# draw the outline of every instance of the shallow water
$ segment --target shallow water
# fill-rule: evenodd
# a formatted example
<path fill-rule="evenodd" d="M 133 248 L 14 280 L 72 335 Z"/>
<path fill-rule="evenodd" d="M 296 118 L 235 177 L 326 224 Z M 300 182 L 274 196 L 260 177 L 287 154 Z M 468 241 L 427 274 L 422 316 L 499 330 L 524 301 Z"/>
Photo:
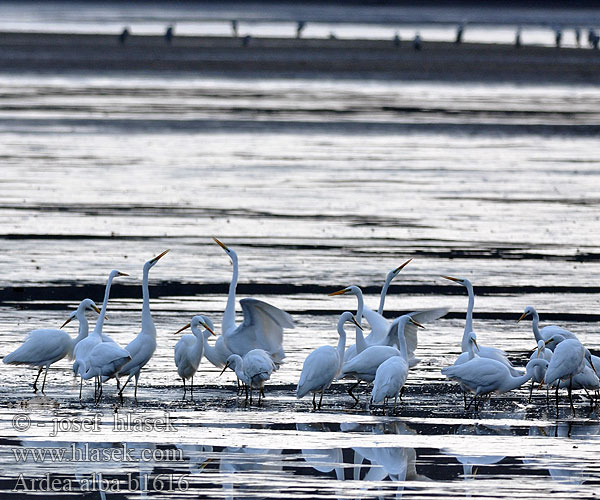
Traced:
<path fill-rule="evenodd" d="M 120 415 L 160 419 L 168 416 L 177 432 L 134 429 L 125 434 L 111 431 L 116 400 L 111 382 L 99 407 L 93 407 L 91 386 L 85 387 L 83 407 L 66 359 L 50 370 L 45 399 L 30 394 L 34 371 L 2 365 L 0 443 L 2 496 L 11 495 L 21 473 L 29 480 L 48 474 L 80 493 L 92 471 L 117 484 L 107 496 L 167 495 L 171 498 L 206 497 L 248 498 L 265 497 L 383 498 L 445 496 L 594 498 L 600 477 L 597 461 L 599 423 L 584 395 L 577 395 L 575 418 L 563 399 L 558 415 L 541 390 L 528 405 L 526 388 L 495 399 L 479 413 L 463 410 L 457 387 L 445 381 L 439 371 L 458 355 L 467 301 L 465 289 L 439 278 L 443 274 L 467 277 L 476 285 L 475 326 L 480 343 L 504 348 L 520 367 L 535 345 L 529 322 L 515 323 L 526 305 L 535 305 L 544 323 L 554 322 L 573 330 L 593 350 L 598 350 L 598 199 L 600 147 L 597 140 L 599 90 L 592 87 L 493 86 L 361 81 L 221 80 L 150 74 L 132 79 L 124 75 L 0 76 L 0 137 L 3 165 L 0 186 L 0 236 L 5 246 L 0 258 L 0 353 L 12 352 L 31 328 L 60 326 L 77 302 L 87 295 L 101 303 L 105 278 L 113 267 L 132 274 L 115 282 L 105 330 L 124 346 L 140 328 L 142 264 L 168 247 L 172 251 L 151 270 L 152 311 L 159 335 L 157 352 L 141 376 L 138 406 L 129 391 Z M 421 331 L 417 355 L 423 360 L 409 375 L 406 393 L 395 417 L 366 410 L 367 390 L 362 390 L 360 407 L 352 408 L 346 384 L 334 385 L 321 413 L 312 413 L 309 399 L 296 401 L 294 391 L 305 356 L 317 346 L 336 342 L 335 326 L 340 312 L 357 307 L 354 297 L 327 297 L 327 293 L 354 283 L 365 288 L 367 304 L 375 308 L 385 273 L 410 258 L 414 259 L 395 280 L 385 305 L 389 317 L 421 308 L 448 306 L 451 314 Z M 235 396 L 233 377 L 203 362 L 196 377 L 196 402 L 184 402 L 173 362 L 174 333 L 199 312 L 220 323 L 232 266 L 211 237 L 216 235 L 239 252 L 241 273 L 238 297 L 255 296 L 291 312 L 297 327 L 285 333 L 286 364 L 272 376 L 262 408 Z M 127 446 L 152 454 L 147 460 L 69 460 L 18 461 L 18 450 L 78 449 L 106 448 L 118 455 Z M 99 414 L 100 432 L 73 430 L 74 419 Z M 70 428 L 53 435 L 53 419 L 64 418 Z M 31 423 L 27 431 L 15 427 L 14 415 Z"/>

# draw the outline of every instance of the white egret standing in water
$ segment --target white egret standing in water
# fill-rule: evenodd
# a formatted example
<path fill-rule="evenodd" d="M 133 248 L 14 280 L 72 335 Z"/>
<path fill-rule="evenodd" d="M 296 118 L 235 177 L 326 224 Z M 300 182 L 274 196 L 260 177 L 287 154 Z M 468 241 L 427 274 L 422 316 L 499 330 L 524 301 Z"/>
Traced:
<path fill-rule="evenodd" d="M 239 274 L 237 253 L 217 239 L 213 238 L 216 243 L 223 249 L 230 258 L 233 265 L 233 273 L 228 295 L 227 304 L 223 315 L 222 326 L 222 332 L 225 346 L 233 353 L 243 356 L 253 349 L 261 349 L 268 353 L 277 365 L 281 364 L 286 355 L 283 349 L 283 328 L 294 328 L 293 320 L 288 313 L 263 301 L 251 298 L 240 299 L 240 303 L 244 317 L 242 324 L 236 326 L 235 319 L 235 310 L 236 288 Z"/>
<path fill-rule="evenodd" d="M 501 362 L 494 359 L 476 356 L 466 362 L 458 365 L 457 364 L 442 369 L 442 373 L 451 380 L 458 381 L 461 385 L 475 394 L 472 403 L 475 402 L 475 409 L 478 410 L 477 397 L 490 397 L 492 393 L 499 394 L 503 394 L 519 387 L 526 383 L 533 375 L 534 368 L 539 365 L 543 366 L 547 366 L 548 362 L 543 359 L 535 359 L 528 362 L 525 374 L 516 377 L 511 374 L 508 366 Z"/>
<path fill-rule="evenodd" d="M 536 342 L 542 340 L 545 342 L 550 340 L 555 335 L 559 335 L 566 339 L 571 338 L 577 339 L 577 336 L 573 333 L 563 328 L 556 325 L 550 325 L 543 327 L 540 331 L 539 326 L 539 315 L 533 306 L 527 306 L 517 322 L 519 322 L 530 316 L 532 317 L 532 327 Z M 546 343 L 545 347 L 550 350 L 553 351 L 557 344 L 554 340 Z"/>
<path fill-rule="evenodd" d="M 131 379 L 135 376 L 135 384 L 134 397 L 137 401 L 137 389 L 141 370 L 150 360 L 156 349 L 156 330 L 150 310 L 149 291 L 148 281 L 150 269 L 170 250 L 165 250 L 164 252 L 146 262 L 143 267 L 143 277 L 142 288 L 143 296 L 142 319 L 141 331 L 138 334 L 125 348 L 129 353 L 132 358 L 118 371 L 117 377 L 129 375 L 126 381 L 119 391 L 119 396 L 122 398 L 123 391 Z"/>
<path fill-rule="evenodd" d="M 468 304 L 466 316 L 466 321 L 463 336 L 461 343 L 462 354 L 455 360 L 455 365 L 463 363 L 469 360 L 468 347 L 468 336 L 473 330 L 473 321 L 474 293 L 472 284 L 467 278 L 456 278 L 448 276 L 441 277 L 464 286 L 467 290 L 468 294 Z M 479 357 L 494 359 L 507 366 L 512 376 L 519 376 L 523 373 L 514 368 L 511 362 L 509 361 L 505 352 L 499 348 L 483 346 L 479 345 L 477 353 Z"/>
<path fill-rule="evenodd" d="M 304 362 L 297 388 L 297 398 L 300 399 L 310 392 L 313 392 L 313 409 L 316 410 L 317 406 L 315 400 L 316 393 L 320 393 L 320 397 L 318 408 L 319 410 L 321 407 L 324 390 L 328 389 L 342 368 L 346 338 L 344 327 L 344 322 L 352 322 L 360 328 L 356 320 L 351 312 L 346 311 L 340 316 L 337 327 L 339 338 L 337 348 L 328 345 L 319 347 L 308 355 Z"/>
<path fill-rule="evenodd" d="M 255 388 L 259 389 L 259 399 L 258 404 L 260 405 L 263 394 L 263 388 L 266 381 L 269 380 L 272 373 L 276 367 L 269 353 L 261 349 L 254 349 L 245 354 L 243 358 L 236 354 L 232 354 L 228 359 L 224 368 L 221 374 L 230 366 L 238 378 L 245 384 L 246 394 L 246 400 L 248 400 L 248 390 L 251 404 L 252 401 L 252 390 Z"/>
<path fill-rule="evenodd" d="M 79 397 L 81 401 L 82 392 L 83 376 L 85 372 L 86 361 L 94 347 L 103 341 L 102 332 L 104 322 L 106 314 L 106 310 L 110 294 L 111 285 L 115 277 L 128 275 L 117 270 L 112 270 L 109 275 L 105 289 L 105 293 L 101 311 L 96 323 L 94 331 L 76 345 L 74 351 L 75 358 L 74 369 L 77 365 L 78 374 L 81 376 Z"/>
<path fill-rule="evenodd" d="M 198 369 L 204 350 L 204 345 L 206 341 L 204 334 L 206 332 L 210 335 L 215 335 L 214 331 L 214 327 L 210 319 L 202 315 L 195 315 L 190 322 L 175 333 L 178 334 L 187 328 L 191 328 L 193 334 L 186 334 L 182 336 L 175 346 L 174 351 L 174 358 L 178 373 L 183 382 L 184 390 L 183 399 L 185 399 L 186 391 L 186 380 L 190 379 L 190 385 L 191 399 L 193 399 L 193 379 L 194 375 Z M 201 332 L 198 326 L 205 327 L 205 332 Z"/>
<path fill-rule="evenodd" d="M 544 340 L 539 339 L 537 347 L 530 356 L 530 360 L 540 358 L 550 362 L 552 357 L 553 353 L 550 349 L 547 349 Z M 532 377 L 531 382 L 529 397 L 529 402 L 531 402 L 533 389 L 535 384 L 540 383 L 544 380 L 547 366 L 539 365 L 534 368 L 534 372 Z"/>
<path fill-rule="evenodd" d="M 46 367 L 41 392 L 44 393 L 46 378 L 50 365 L 67 356 L 72 360 L 74 350 L 78 343 L 88 336 L 88 324 L 85 314 L 86 310 L 94 310 L 100 314 L 100 310 L 92 300 L 88 298 L 80 302 L 76 311 L 72 313 L 67 321 L 58 329 L 38 329 L 31 331 L 21 346 L 3 358 L 3 363 L 7 364 L 18 365 L 22 364 L 39 367 L 38 373 L 33 385 L 34 393 L 37 392 L 37 382 L 44 367 Z M 73 338 L 66 332 L 62 328 L 74 318 L 78 318 L 80 323 L 79 330 L 77 337 Z"/>
<path fill-rule="evenodd" d="M 385 361 L 391 357 L 401 355 L 400 351 L 395 347 L 376 345 L 368 347 L 353 358 L 343 364 L 341 373 L 338 378 L 353 378 L 357 380 L 355 384 L 351 386 L 348 392 L 357 404 L 359 399 L 352 392 L 355 387 L 362 381 L 370 383 L 374 381 L 378 367 Z M 395 319 L 392 324 L 391 329 L 397 328 L 398 335 L 403 334 L 405 325 L 409 322 L 414 324 L 419 327 L 423 328 L 423 326 L 415 321 L 410 315 L 404 315 Z"/>

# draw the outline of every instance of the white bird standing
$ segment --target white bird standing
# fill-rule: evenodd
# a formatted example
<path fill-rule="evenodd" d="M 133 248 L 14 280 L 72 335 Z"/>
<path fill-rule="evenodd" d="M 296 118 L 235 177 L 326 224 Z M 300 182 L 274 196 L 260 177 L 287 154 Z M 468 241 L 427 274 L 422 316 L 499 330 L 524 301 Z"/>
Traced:
<path fill-rule="evenodd" d="M 464 363 L 443 368 L 441 373 L 451 380 L 457 381 L 464 387 L 468 388 L 474 395 L 475 408 L 477 411 L 477 396 L 488 397 L 492 394 L 501 394 L 517 388 L 523 385 L 532 377 L 535 366 L 540 365 L 548 365 L 547 361 L 543 359 L 539 359 L 530 360 L 526 366 L 526 373 L 516 377 L 512 375 L 508 367 L 503 363 L 494 359 L 476 356 Z"/>
<path fill-rule="evenodd" d="M 378 310 L 374 311 L 365 305 L 363 311 L 363 316 L 366 320 L 371 328 L 371 333 L 365 338 L 367 345 L 378 345 L 386 336 L 389 330 L 391 322 L 386 319 L 383 315 L 383 311 L 387 292 L 392 280 L 399 274 L 402 269 L 412 261 L 411 258 L 398 267 L 388 272 L 380 294 L 380 300 Z"/>
<path fill-rule="evenodd" d="M 558 413 L 558 391 L 560 387 L 560 381 L 568 381 L 568 393 L 572 412 L 575 413 L 572 396 L 573 382 L 574 377 L 585 369 L 586 365 L 586 360 L 591 363 L 591 353 L 583 346 L 579 340 L 571 338 L 566 339 L 561 335 L 556 334 L 545 342 L 549 344 L 553 343 L 557 344 L 554 350 L 553 355 L 547 370 L 544 382 L 548 385 L 552 385 L 556 380 L 556 408 Z"/>
<path fill-rule="evenodd" d="M 344 329 L 344 323 L 351 322 L 358 325 L 352 313 L 347 311 L 341 314 L 338 321 L 337 330 L 339 337 L 337 348 L 328 345 L 319 347 L 308 355 L 304 362 L 300 378 L 297 387 L 297 398 L 300 399 L 310 392 L 313 392 L 313 409 L 316 410 L 317 406 L 315 400 L 316 393 L 320 393 L 320 397 L 318 409 L 321 409 L 322 400 L 324 391 L 328 389 L 342 368 L 346 338 L 346 333 Z"/>
<path fill-rule="evenodd" d="M 120 390 L 119 395 L 122 399 L 122 394 L 125 388 L 131 379 L 135 376 L 135 384 L 134 399 L 137 400 L 137 390 L 141 369 L 148 363 L 155 351 L 156 347 L 156 330 L 150 310 L 149 291 L 148 281 L 150 269 L 170 250 L 165 250 L 164 252 L 146 262 L 143 267 L 143 277 L 142 288 L 143 296 L 142 319 L 141 331 L 137 335 L 125 348 L 131 356 L 131 360 L 124 365 L 115 375 L 118 377 L 123 376 L 128 376 L 127 380 Z"/>
<path fill-rule="evenodd" d="M 357 404 L 358 400 L 352 391 L 362 380 L 369 383 L 374 381 L 377 369 L 383 362 L 392 357 L 402 355 L 396 347 L 376 345 L 367 348 L 349 361 L 343 364 L 342 369 L 338 378 L 353 378 L 357 380 L 356 384 L 352 385 L 348 391 Z M 397 327 L 397 337 L 404 334 L 404 329 L 407 323 L 409 322 L 419 327 L 424 328 L 421 324 L 417 323 L 410 315 L 404 315 L 394 320 L 390 329 L 396 331 Z"/>
<path fill-rule="evenodd" d="M 409 366 L 405 358 L 401 355 L 392 357 L 382 363 L 377 369 L 373 387 L 371 399 L 373 404 L 384 403 L 384 410 L 389 398 L 394 398 L 394 404 L 393 411 L 395 411 L 398 397 L 403 389 L 407 379 Z"/>
<path fill-rule="evenodd" d="M 79 399 L 81 400 L 82 387 L 83 381 L 83 376 L 85 372 L 85 363 L 94 347 L 102 342 L 102 330 L 106 314 L 106 310 L 109 298 L 112 282 L 115 277 L 128 275 L 117 270 L 112 270 L 109 275 L 106 286 L 104 298 L 101 310 L 94 329 L 87 337 L 83 339 L 74 348 L 75 361 L 73 368 L 77 368 L 78 373 L 81 377 Z"/>
<path fill-rule="evenodd" d="M 283 328 L 294 328 L 293 320 L 288 313 L 263 301 L 251 298 L 240 299 L 240 303 L 244 317 L 242 324 L 236 326 L 235 319 L 235 307 L 236 289 L 238 278 L 238 258 L 236 252 L 215 238 L 212 239 L 223 249 L 230 258 L 233 265 L 233 273 L 228 295 L 227 304 L 223 315 L 222 330 L 224 344 L 230 351 L 244 357 L 248 352 L 254 349 L 261 349 L 267 352 L 277 366 L 282 363 L 285 356 L 283 348 Z"/>
<path fill-rule="evenodd" d="M 258 404 L 260 405 L 263 394 L 263 388 L 266 381 L 269 380 L 272 373 L 276 368 L 271 356 L 265 351 L 261 349 L 254 349 L 245 354 L 243 358 L 236 354 L 232 354 L 228 359 L 224 368 L 221 374 L 230 366 L 238 378 L 246 385 L 246 402 L 248 399 L 248 390 L 250 393 L 250 403 L 252 403 L 252 390 L 255 388 L 259 389 L 259 399 Z"/>
<path fill-rule="evenodd" d="M 357 286 L 353 285 L 337 291 L 330 293 L 329 296 L 346 295 L 344 294 L 355 295 L 357 298 L 357 310 L 355 317 L 358 326 L 355 329 L 355 343 L 347 348 L 344 354 L 344 363 L 346 363 L 368 347 L 369 347 L 363 334 L 363 331 L 361 325 L 364 309 L 364 300 L 362 290 Z"/>
<path fill-rule="evenodd" d="M 182 336 L 176 344 L 174 350 L 174 358 L 178 373 L 183 382 L 184 390 L 183 400 L 185 399 L 186 391 L 186 380 L 190 379 L 190 385 L 191 399 L 193 399 L 193 378 L 198 369 L 202 357 L 204 352 L 204 345 L 206 341 L 205 333 L 214 335 L 214 326 L 209 318 L 202 315 L 195 315 L 190 322 L 175 333 L 178 334 L 187 328 L 191 328 L 193 334 L 186 334 Z M 204 327 L 206 331 L 202 332 L 198 327 L 200 326 Z"/>
<path fill-rule="evenodd" d="M 100 314 L 100 310 L 91 299 L 84 299 L 79 305 L 76 311 L 72 313 L 67 321 L 58 329 L 38 329 L 31 331 L 21 346 L 3 358 L 3 363 L 15 365 L 27 365 L 40 367 L 33 385 L 34 393 L 37 393 L 37 382 L 44 367 L 46 368 L 41 390 L 43 394 L 47 375 L 50 365 L 67 356 L 72 359 L 74 350 L 78 343 L 88 335 L 88 324 L 85 314 L 86 310 L 94 310 Z M 80 322 L 78 336 L 74 339 L 66 332 L 61 329 L 75 317 Z"/>
<path fill-rule="evenodd" d="M 551 350 L 546 348 L 545 341 L 540 339 L 537 347 L 530 356 L 530 360 L 540 358 L 550 362 L 553 354 Z M 531 381 L 530 391 L 529 398 L 528 402 L 531 402 L 532 397 L 532 393 L 534 388 L 535 383 L 540 383 L 544 380 L 547 366 L 541 365 L 537 365 L 534 369 L 533 375 Z"/>
<path fill-rule="evenodd" d="M 550 325 L 543 327 L 540 331 L 539 326 L 539 315 L 533 306 L 527 306 L 517 322 L 519 322 L 530 316 L 532 317 L 532 327 L 536 342 L 542 340 L 545 342 L 551 339 L 555 335 L 559 335 L 566 339 L 571 338 L 578 339 L 576 335 L 570 331 L 556 325 Z M 554 350 L 557 344 L 554 340 L 545 344 L 546 348 L 552 351 Z"/>
<path fill-rule="evenodd" d="M 99 402 L 102 396 L 103 390 L 103 382 L 114 376 L 123 365 L 129 361 L 131 357 L 128 351 L 122 348 L 115 342 L 101 342 L 92 348 L 89 355 L 83 360 L 82 373 L 82 379 L 87 380 L 95 376 L 98 390 L 95 396 L 95 403 Z M 117 387 L 119 390 L 119 382 L 117 378 Z"/>
<path fill-rule="evenodd" d="M 468 348 L 468 336 L 473 330 L 473 321 L 474 293 L 472 284 L 467 278 L 456 278 L 448 276 L 442 276 L 442 278 L 455 282 L 465 287 L 468 293 L 468 306 L 466 316 L 466 321 L 463 336 L 461 343 L 462 354 L 457 359 L 454 364 L 460 364 L 469 360 L 469 356 L 467 352 Z M 503 350 L 493 347 L 484 346 L 478 345 L 478 354 L 480 357 L 494 359 L 507 366 L 512 376 L 519 376 L 524 374 L 515 369 L 512 364 L 508 359 L 506 354 Z"/>

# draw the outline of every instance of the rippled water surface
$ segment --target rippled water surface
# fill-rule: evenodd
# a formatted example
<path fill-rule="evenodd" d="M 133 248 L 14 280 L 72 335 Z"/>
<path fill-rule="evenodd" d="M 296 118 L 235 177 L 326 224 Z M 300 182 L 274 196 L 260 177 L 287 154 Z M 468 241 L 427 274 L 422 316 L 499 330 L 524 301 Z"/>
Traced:
<path fill-rule="evenodd" d="M 134 498 L 142 494 L 173 497 L 284 498 L 383 498 L 444 496 L 594 498 L 598 488 L 598 417 L 583 394 L 577 394 L 574 418 L 563 399 L 558 415 L 539 390 L 529 405 L 527 387 L 492 400 L 480 413 L 463 410 L 460 392 L 439 373 L 459 352 L 467 299 L 465 289 L 440 278 L 442 274 L 467 277 L 476 285 L 475 326 L 480 343 L 504 348 L 515 363 L 522 366 L 535 344 L 529 322 L 515 322 L 527 304 L 537 307 L 543 324 L 554 322 L 573 330 L 594 353 L 600 346 L 598 323 L 600 148 L 597 138 L 600 91 L 593 87 L 424 84 L 365 81 L 234 80 L 150 74 L 132 79 L 123 73 L 98 77 L 71 74 L 56 76 L 0 75 L 0 240 L 0 354 L 11 352 L 32 328 L 60 326 L 83 296 L 101 302 L 105 278 L 113 267 L 132 275 L 115 282 L 105 330 L 124 346 L 139 331 L 141 303 L 140 277 L 143 263 L 166 248 L 172 249 L 151 271 L 151 305 L 158 332 L 158 351 L 142 373 L 137 406 L 128 391 L 124 407 L 118 407 L 111 382 L 99 407 L 92 404 L 92 386 L 86 386 L 82 405 L 66 359 L 52 366 L 44 398 L 30 393 L 34 372 L 25 368 L 0 366 L 1 495 L 16 498 L 19 478 L 40 480 L 47 473 L 80 494 L 92 477 L 119 485 L 105 497 Z M 319 345 L 336 343 L 335 325 L 340 312 L 357 308 L 355 297 L 327 297 L 327 293 L 354 283 L 364 288 L 367 304 L 375 308 L 385 273 L 410 258 L 414 259 L 394 281 L 385 305 L 388 316 L 427 307 L 449 306 L 450 313 L 420 333 L 417 354 L 423 361 L 409 373 L 406 393 L 394 416 L 366 410 L 367 390 L 360 391 L 362 404 L 353 409 L 344 383 L 333 386 L 321 413 L 312 413 L 310 400 L 295 400 L 294 391 L 305 356 Z M 249 406 L 235 392 L 234 379 L 203 360 L 196 378 L 195 402 L 184 402 L 173 360 L 174 332 L 201 312 L 220 324 L 232 267 L 211 236 L 217 236 L 238 251 L 240 262 L 238 297 L 255 296 L 289 311 L 297 326 L 285 334 L 286 363 L 271 378 L 263 407 Z M 167 420 L 173 431 L 136 428 L 122 434 L 112 429 L 115 416 Z M 53 433 L 61 418 L 72 425 L 75 419 L 96 419 L 98 432 L 66 428 Z M 63 449 L 67 455 L 35 461 L 19 454 Z M 89 451 L 101 449 L 113 454 L 107 461 Z M 87 459 L 71 459 L 81 449 Z"/>

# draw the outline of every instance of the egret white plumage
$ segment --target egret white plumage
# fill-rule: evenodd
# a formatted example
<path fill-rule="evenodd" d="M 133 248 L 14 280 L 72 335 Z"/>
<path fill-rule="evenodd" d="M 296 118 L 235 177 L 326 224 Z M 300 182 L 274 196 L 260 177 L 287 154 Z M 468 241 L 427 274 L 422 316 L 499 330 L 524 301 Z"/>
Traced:
<path fill-rule="evenodd" d="M 474 293 L 472 284 L 467 278 L 456 278 L 448 276 L 442 276 L 442 278 L 455 282 L 465 287 L 468 293 L 468 303 L 465 326 L 463 336 L 461 343 L 462 354 L 457 359 L 454 364 L 461 364 L 469 360 L 469 354 L 467 353 L 468 345 L 468 336 L 473 330 L 473 321 Z M 479 344 L 477 353 L 479 357 L 494 359 L 506 365 L 513 376 L 521 376 L 523 373 L 515 369 L 504 351 L 498 348 L 486 346 L 482 346 Z"/>
<path fill-rule="evenodd" d="M 551 350 L 546 348 L 545 341 L 540 339 L 538 342 L 538 345 L 531 355 L 529 360 L 540 358 L 550 362 L 553 354 Z M 532 394 L 534 387 L 535 383 L 540 383 L 545 379 L 546 366 L 542 365 L 537 365 L 534 369 L 533 375 L 531 381 L 530 392 L 528 401 L 531 402 Z"/>
<path fill-rule="evenodd" d="M 566 339 L 571 338 L 578 339 L 576 335 L 570 331 L 556 325 L 548 325 L 539 330 L 539 315 L 533 306 L 527 306 L 517 322 L 519 322 L 530 316 L 532 317 L 532 327 L 536 342 L 542 340 L 545 342 L 551 339 L 555 335 L 559 335 Z M 553 351 L 557 344 L 555 341 L 546 342 L 546 348 Z"/>
<path fill-rule="evenodd" d="M 371 399 L 373 404 L 384 403 L 384 410 L 389 398 L 394 398 L 394 404 L 393 411 L 395 411 L 398 398 L 403 389 L 407 379 L 409 367 L 406 359 L 402 356 L 394 356 L 383 362 L 377 369 L 374 381 Z"/>
<path fill-rule="evenodd" d="M 534 368 L 538 365 L 548 365 L 547 361 L 543 359 L 539 359 L 530 360 L 526 366 L 526 370 L 525 374 L 515 377 L 511 373 L 508 366 L 501 362 L 494 359 L 476 356 L 466 362 L 458 365 L 447 366 L 441 370 L 444 375 L 451 380 L 455 380 L 474 394 L 475 409 L 477 410 L 477 397 L 488 397 L 494 394 L 503 394 L 519 387 L 526 383 L 533 375 Z"/>
<path fill-rule="evenodd" d="M 89 356 L 93 348 L 102 342 L 102 330 L 106 314 L 106 310 L 110 294 L 111 285 L 115 277 L 128 275 L 117 270 L 112 270 L 109 275 L 105 289 L 105 294 L 101 310 L 94 329 L 87 337 L 83 339 L 76 345 L 74 350 L 75 360 L 73 367 L 74 371 L 76 369 L 81 377 L 79 397 L 81 401 L 81 396 L 83 380 L 83 375 L 85 372 L 85 362 Z"/>
<path fill-rule="evenodd" d="M 67 321 L 58 329 L 37 329 L 30 332 L 21 346 L 3 358 L 3 363 L 15 365 L 27 365 L 39 367 L 38 373 L 33 385 L 34 393 L 37 393 L 37 383 L 42 371 L 46 368 L 41 390 L 44 394 L 46 378 L 50 365 L 68 356 L 71 360 L 76 345 L 88 335 L 88 324 L 85 314 L 85 310 L 94 310 L 100 314 L 100 310 L 91 299 L 85 298 L 79 305 L 76 311 L 72 313 Z M 77 337 L 73 338 L 66 332 L 62 328 L 74 318 L 78 319 L 80 324 Z"/>
<path fill-rule="evenodd" d="M 216 243 L 223 249 L 230 258 L 233 265 L 233 274 L 229 289 L 227 304 L 223 315 L 222 326 L 222 334 L 225 347 L 235 354 L 244 356 L 253 349 L 262 349 L 268 353 L 276 365 L 282 364 L 285 354 L 283 347 L 283 328 L 294 328 L 293 320 L 288 313 L 263 301 L 251 298 L 240 299 L 240 304 L 242 308 L 244 319 L 240 325 L 235 324 L 235 308 L 236 288 L 239 274 L 237 253 L 217 239 L 213 238 Z"/>
<path fill-rule="evenodd" d="M 371 333 L 364 339 L 368 345 L 376 345 L 381 343 L 381 342 L 386 336 L 390 327 L 391 321 L 388 321 L 383 315 L 383 311 L 387 292 L 392 280 L 399 274 L 402 269 L 412 261 L 411 258 L 398 267 L 388 272 L 380 294 L 380 300 L 378 310 L 374 311 L 365 305 L 363 311 L 363 316 L 366 320 L 371 328 Z"/>
<path fill-rule="evenodd" d="M 574 415 L 575 411 L 572 396 L 573 382 L 573 378 L 578 374 L 583 371 L 586 365 L 586 359 L 591 363 L 591 353 L 583 346 L 579 340 L 571 338 L 566 339 L 561 335 L 557 334 L 546 341 L 547 345 L 553 343 L 557 344 L 553 352 L 553 355 L 545 375 L 545 384 L 552 385 L 554 381 L 568 381 L 568 393 L 571 409 Z M 560 387 L 560 382 L 556 383 L 556 407 L 558 413 L 558 391 Z"/>
<path fill-rule="evenodd" d="M 342 369 L 338 378 L 352 378 L 357 380 L 357 383 L 350 387 L 348 392 L 357 404 L 359 399 L 352 392 L 355 387 L 362 381 L 370 383 L 374 381 L 377 369 L 382 363 L 391 357 L 396 356 L 400 356 L 400 351 L 396 347 L 376 345 L 368 347 L 353 358 L 343 364 Z M 397 327 L 398 337 L 404 332 L 404 328 L 408 322 L 412 323 L 419 327 L 423 328 L 423 326 L 413 320 L 410 315 L 404 315 L 395 319 L 390 329 L 394 329 Z"/>
<path fill-rule="evenodd" d="M 248 390 L 250 394 L 250 402 L 252 402 L 252 389 L 259 389 L 259 406 L 261 402 L 261 398 L 264 394 L 263 389 L 265 382 L 270 379 L 272 372 L 277 368 L 269 353 L 261 349 L 254 349 L 245 354 L 243 358 L 236 354 L 232 354 L 228 359 L 222 373 L 230 366 L 238 378 L 246 385 L 246 401 L 248 398 Z"/>
<path fill-rule="evenodd" d="M 358 302 L 355 317 L 358 325 L 355 329 L 355 343 L 347 348 L 344 354 L 344 363 L 355 357 L 359 353 L 365 350 L 368 346 L 365 339 L 361 325 L 364 308 L 364 300 L 362 290 L 357 286 L 353 285 L 337 291 L 330 293 L 329 296 L 343 295 L 347 294 L 356 296 Z"/>
<path fill-rule="evenodd" d="M 178 334 L 187 328 L 191 328 L 193 334 L 186 334 L 182 336 L 176 344 L 174 350 L 174 358 L 178 373 L 183 382 L 184 390 L 183 400 L 185 399 L 186 391 L 186 380 L 190 378 L 190 387 L 191 397 L 193 400 L 193 379 L 194 375 L 198 369 L 204 350 L 204 344 L 206 343 L 205 332 L 209 335 L 215 335 L 214 330 L 214 326 L 209 318 L 202 315 L 195 315 L 190 322 L 175 333 Z M 203 333 L 199 328 L 199 325 L 206 329 Z"/>
<path fill-rule="evenodd" d="M 143 277 L 142 288 L 143 296 L 142 319 L 141 331 L 137 335 L 125 348 L 129 353 L 131 358 L 116 374 L 117 377 L 124 376 L 128 376 L 127 380 L 118 393 L 122 397 L 123 392 L 130 380 L 135 376 L 135 382 L 134 399 L 137 399 L 137 390 L 141 370 L 150 360 L 156 349 L 156 329 L 152 317 L 150 309 L 148 279 L 149 281 L 149 270 L 170 250 L 165 250 L 164 252 L 146 262 L 143 267 Z"/>
<path fill-rule="evenodd" d="M 87 357 L 83 360 L 82 375 L 82 379 L 88 380 L 93 377 L 96 377 L 97 393 L 95 396 L 95 402 L 98 403 L 102 397 L 103 387 L 103 382 L 114 376 L 119 370 L 124 365 L 131 359 L 130 353 L 114 342 L 100 342 L 94 346 Z M 119 383 L 117 378 L 117 386 L 119 389 Z"/>
<path fill-rule="evenodd" d="M 319 410 L 321 407 L 324 390 L 328 389 L 342 368 L 346 338 L 346 333 L 344 329 L 344 323 L 349 322 L 353 322 L 356 326 L 358 324 L 352 313 L 345 311 L 340 317 L 338 321 L 337 330 L 339 337 L 337 348 L 328 345 L 319 347 L 308 355 L 304 362 L 300 378 L 297 387 L 297 398 L 300 399 L 310 392 L 313 392 L 313 409 L 317 409 L 315 398 L 316 393 L 320 393 L 320 397 L 318 408 Z"/>

